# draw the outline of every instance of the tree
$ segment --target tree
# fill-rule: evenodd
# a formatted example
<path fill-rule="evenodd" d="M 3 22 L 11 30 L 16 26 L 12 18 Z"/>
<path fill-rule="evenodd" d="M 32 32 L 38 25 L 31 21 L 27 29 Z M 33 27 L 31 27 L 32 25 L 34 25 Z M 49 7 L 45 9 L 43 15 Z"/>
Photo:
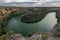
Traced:
<path fill-rule="evenodd" d="M 48 35 L 46 33 L 42 33 L 42 36 L 41 36 L 43 40 L 48 40 Z"/>

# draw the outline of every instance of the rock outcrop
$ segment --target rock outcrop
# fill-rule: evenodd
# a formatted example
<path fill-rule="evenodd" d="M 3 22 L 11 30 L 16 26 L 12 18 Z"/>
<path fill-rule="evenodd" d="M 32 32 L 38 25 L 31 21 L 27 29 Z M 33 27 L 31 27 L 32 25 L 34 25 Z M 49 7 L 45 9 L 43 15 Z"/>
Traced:
<path fill-rule="evenodd" d="M 52 30 L 53 31 L 51 31 L 53 36 L 59 38 L 60 38 L 60 23 L 58 24 L 56 24 Z"/>
<path fill-rule="evenodd" d="M 10 34 L 9 40 L 25 40 L 27 39 L 20 34 L 12 34 L 11 36 Z"/>

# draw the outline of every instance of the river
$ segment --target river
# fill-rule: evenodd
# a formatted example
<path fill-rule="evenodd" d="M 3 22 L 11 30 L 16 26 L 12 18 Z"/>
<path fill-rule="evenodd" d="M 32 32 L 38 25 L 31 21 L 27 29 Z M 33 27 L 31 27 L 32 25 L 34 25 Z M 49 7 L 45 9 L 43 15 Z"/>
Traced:
<path fill-rule="evenodd" d="M 56 13 L 54 12 L 50 12 L 52 13 L 47 14 L 47 16 L 42 20 L 36 23 L 31 24 L 23 23 L 20 21 L 20 17 L 18 16 L 19 17 L 14 17 L 10 19 L 7 25 L 7 31 L 14 31 L 16 33 L 20 33 L 25 36 L 30 32 L 33 31 L 48 31 L 52 30 L 52 29 L 57 22 L 56 15 Z"/>

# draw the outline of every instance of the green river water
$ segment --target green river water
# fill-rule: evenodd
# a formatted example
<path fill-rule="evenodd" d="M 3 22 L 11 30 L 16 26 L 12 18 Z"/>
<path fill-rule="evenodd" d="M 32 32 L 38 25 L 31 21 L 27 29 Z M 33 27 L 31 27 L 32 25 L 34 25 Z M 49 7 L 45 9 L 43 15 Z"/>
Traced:
<path fill-rule="evenodd" d="M 30 32 L 33 31 L 48 31 L 52 30 L 52 29 L 57 22 L 56 15 L 54 14 L 57 14 L 53 12 L 48 14 L 47 15 L 47 16 L 42 20 L 36 23 L 31 24 L 23 23 L 21 21 L 19 16 L 12 17 L 8 22 L 7 27 L 7 31 L 14 31 L 16 33 L 20 33 L 25 36 Z"/>

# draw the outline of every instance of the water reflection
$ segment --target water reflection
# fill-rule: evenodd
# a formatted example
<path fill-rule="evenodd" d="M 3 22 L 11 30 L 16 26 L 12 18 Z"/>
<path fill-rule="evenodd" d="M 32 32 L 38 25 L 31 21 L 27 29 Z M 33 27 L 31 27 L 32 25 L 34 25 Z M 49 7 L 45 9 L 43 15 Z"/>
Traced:
<path fill-rule="evenodd" d="M 32 30 L 43 31 L 48 31 L 52 29 L 53 27 L 57 22 L 57 20 L 55 14 L 57 13 L 53 12 L 48 14 L 47 15 L 42 21 L 41 21 L 37 23 L 31 24 L 23 23 L 20 21 L 20 17 L 16 17 L 10 18 L 12 19 L 8 22 L 7 29 L 8 31 L 12 30 L 17 33 L 20 33 L 24 35 L 28 35 L 26 34 L 32 31 Z"/>

